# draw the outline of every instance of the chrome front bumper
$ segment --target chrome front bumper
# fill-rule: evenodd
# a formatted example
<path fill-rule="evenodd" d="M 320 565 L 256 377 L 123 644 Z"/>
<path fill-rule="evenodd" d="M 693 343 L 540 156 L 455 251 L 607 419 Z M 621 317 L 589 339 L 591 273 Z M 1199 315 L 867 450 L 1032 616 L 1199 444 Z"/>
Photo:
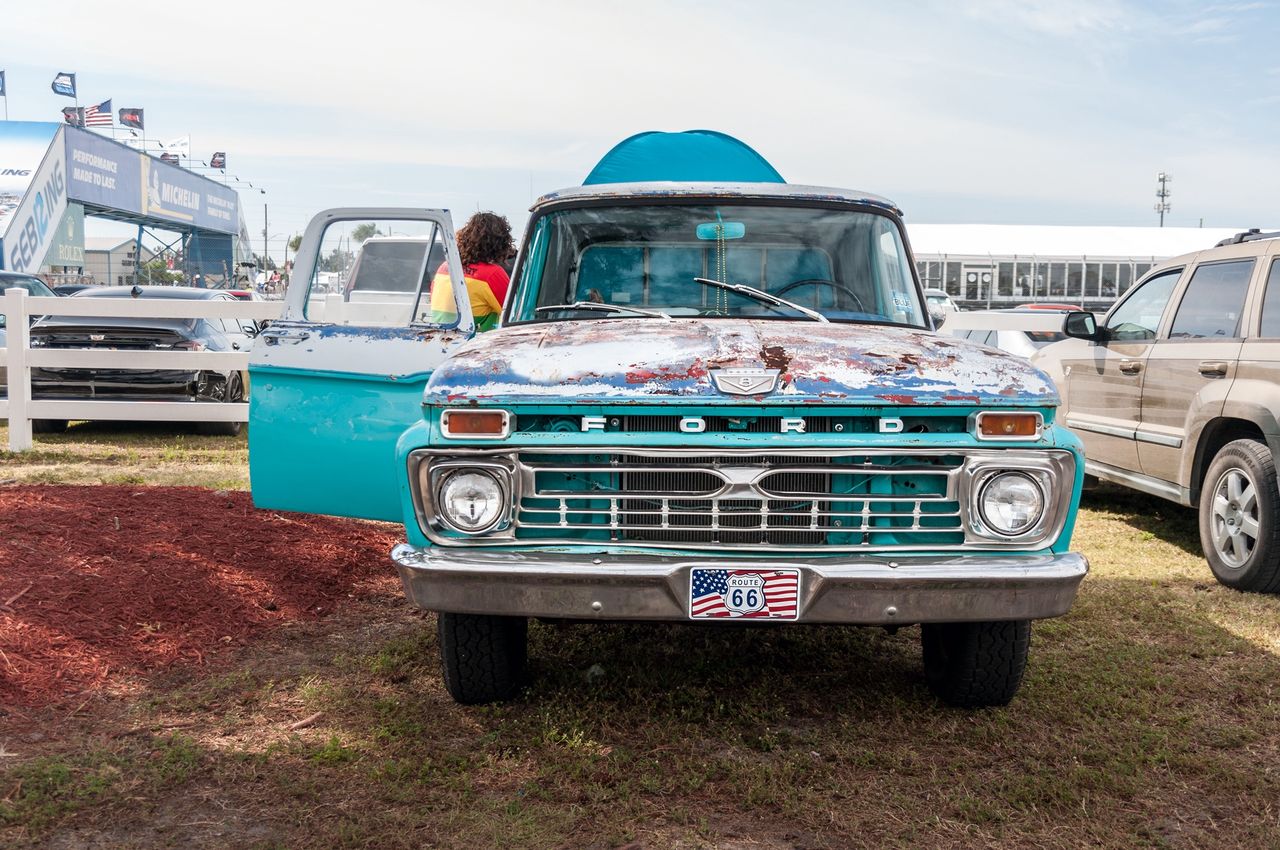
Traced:
<path fill-rule="evenodd" d="M 1049 618 L 1067 613 L 1089 565 L 1078 552 L 1058 555 L 870 556 L 801 562 L 785 559 L 740 560 L 650 555 L 583 555 L 561 552 L 502 552 L 398 546 L 391 552 L 407 594 L 416 607 L 436 611 L 574 619 L 688 621 L 689 573 L 694 566 L 786 568 L 800 570 L 799 622 L 879 625 Z"/>

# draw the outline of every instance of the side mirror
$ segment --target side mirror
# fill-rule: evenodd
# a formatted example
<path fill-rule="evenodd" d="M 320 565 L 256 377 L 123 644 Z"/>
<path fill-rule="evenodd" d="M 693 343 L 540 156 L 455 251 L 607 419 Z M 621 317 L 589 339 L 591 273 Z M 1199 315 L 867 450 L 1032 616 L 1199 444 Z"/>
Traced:
<path fill-rule="evenodd" d="M 1071 311 L 1064 317 L 1063 332 L 1068 337 L 1098 342 L 1106 338 L 1105 331 L 1098 327 L 1096 317 L 1092 312 L 1080 311 Z"/>

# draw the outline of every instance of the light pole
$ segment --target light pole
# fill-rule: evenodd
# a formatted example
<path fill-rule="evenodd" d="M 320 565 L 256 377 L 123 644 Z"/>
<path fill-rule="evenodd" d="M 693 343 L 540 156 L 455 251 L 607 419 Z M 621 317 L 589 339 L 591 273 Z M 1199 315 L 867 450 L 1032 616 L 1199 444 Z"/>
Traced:
<path fill-rule="evenodd" d="M 1172 180 L 1172 176 L 1162 171 L 1157 173 L 1157 179 L 1159 187 L 1156 193 L 1158 200 L 1153 209 L 1159 214 L 1159 226 L 1163 228 L 1165 212 L 1171 211 L 1171 205 L 1166 200 L 1172 195 L 1167 185 Z"/>
<path fill-rule="evenodd" d="M 263 237 L 263 252 L 260 272 L 266 270 L 268 246 L 268 206 L 264 197 L 264 224 L 262 233 Z M 260 193 L 265 196 L 267 191 L 264 189 L 259 189 Z"/>

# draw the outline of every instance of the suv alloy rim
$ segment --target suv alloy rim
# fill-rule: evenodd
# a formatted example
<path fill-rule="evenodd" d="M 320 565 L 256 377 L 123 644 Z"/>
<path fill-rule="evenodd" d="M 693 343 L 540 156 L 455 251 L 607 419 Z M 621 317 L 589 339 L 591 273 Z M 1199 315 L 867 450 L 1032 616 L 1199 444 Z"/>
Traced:
<path fill-rule="evenodd" d="M 1240 569 L 1245 565 L 1256 546 L 1259 530 L 1257 491 L 1252 481 L 1244 470 L 1232 467 L 1223 473 L 1213 491 L 1212 516 L 1212 539 L 1216 553 L 1226 566 L 1233 569 Z"/>

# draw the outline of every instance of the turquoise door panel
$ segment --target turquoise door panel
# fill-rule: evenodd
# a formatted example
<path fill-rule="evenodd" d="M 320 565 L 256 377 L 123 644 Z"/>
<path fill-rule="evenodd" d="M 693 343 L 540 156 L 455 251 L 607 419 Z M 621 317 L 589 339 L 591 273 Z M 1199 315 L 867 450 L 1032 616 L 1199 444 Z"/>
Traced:
<path fill-rule="evenodd" d="M 399 496 L 405 472 L 396 459 L 397 442 L 405 431 L 422 420 L 423 390 L 432 372 L 462 343 L 474 335 L 474 325 L 450 217 L 445 210 L 386 208 L 351 208 L 322 212 L 307 226 L 282 317 L 257 336 L 250 357 L 250 408 L 249 441 L 251 489 L 257 507 L 399 522 L 403 519 Z M 406 221 L 433 223 L 439 227 L 458 310 L 457 321 L 446 327 L 422 323 L 365 325 L 380 308 L 362 312 L 346 293 L 325 322 L 329 309 L 308 311 L 309 287 L 327 228 L 337 222 Z M 428 251 L 413 281 L 432 280 L 426 269 Z"/>
<path fill-rule="evenodd" d="M 255 503 L 259 507 L 400 522 L 400 480 L 405 474 L 396 461 L 396 442 L 404 431 L 421 417 L 422 394 L 428 375 L 395 381 L 355 376 L 311 375 L 289 370 L 258 369 L 251 372 L 250 429 L 251 485 Z"/>

